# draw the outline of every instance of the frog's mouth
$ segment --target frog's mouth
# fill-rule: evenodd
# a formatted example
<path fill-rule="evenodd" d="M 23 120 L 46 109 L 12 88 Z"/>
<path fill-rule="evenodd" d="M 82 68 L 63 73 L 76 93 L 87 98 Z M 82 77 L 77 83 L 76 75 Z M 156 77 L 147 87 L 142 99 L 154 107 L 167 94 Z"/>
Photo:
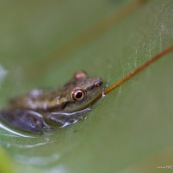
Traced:
<path fill-rule="evenodd" d="M 90 108 L 94 105 L 104 96 L 102 91 L 101 93 L 100 93 L 92 99 L 89 101 L 85 103 L 81 103 L 80 105 L 74 105 L 74 108 L 71 108 L 67 110 L 63 109 L 66 110 L 62 112 L 70 113 L 74 113 L 78 111 L 81 111 L 85 109 Z M 64 106 L 68 106 L 67 107 L 71 105 L 72 106 L 74 104 L 78 104 L 76 103 L 69 102 Z"/>
<path fill-rule="evenodd" d="M 85 109 L 92 106 L 98 102 L 102 97 L 103 99 L 104 93 L 103 95 L 104 88 L 103 91 L 100 93 L 93 99 L 87 104 L 84 106 L 83 107 L 81 110 Z"/>

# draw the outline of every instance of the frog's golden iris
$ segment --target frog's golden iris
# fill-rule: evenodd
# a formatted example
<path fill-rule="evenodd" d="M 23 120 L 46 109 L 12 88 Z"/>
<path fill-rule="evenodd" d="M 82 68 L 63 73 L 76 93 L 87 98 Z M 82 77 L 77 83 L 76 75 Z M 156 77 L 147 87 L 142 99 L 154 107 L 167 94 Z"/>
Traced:
<path fill-rule="evenodd" d="M 74 89 L 71 94 L 72 99 L 77 102 L 80 102 L 84 100 L 86 96 L 85 91 L 83 89 L 79 88 L 74 88 Z"/>

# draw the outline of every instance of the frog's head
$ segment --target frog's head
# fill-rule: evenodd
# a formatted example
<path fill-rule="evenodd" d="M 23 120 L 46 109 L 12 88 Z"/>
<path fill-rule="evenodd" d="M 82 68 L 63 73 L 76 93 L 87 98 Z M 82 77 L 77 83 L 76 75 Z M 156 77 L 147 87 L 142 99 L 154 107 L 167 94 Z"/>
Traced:
<path fill-rule="evenodd" d="M 64 112 L 72 112 L 81 110 L 90 106 L 101 97 L 104 87 L 102 79 L 99 77 L 88 77 L 86 73 L 82 71 L 78 71 L 80 72 L 75 73 L 73 79 L 64 86 L 64 88 L 66 92 L 66 99 L 67 101 L 65 106 L 64 104 Z"/>

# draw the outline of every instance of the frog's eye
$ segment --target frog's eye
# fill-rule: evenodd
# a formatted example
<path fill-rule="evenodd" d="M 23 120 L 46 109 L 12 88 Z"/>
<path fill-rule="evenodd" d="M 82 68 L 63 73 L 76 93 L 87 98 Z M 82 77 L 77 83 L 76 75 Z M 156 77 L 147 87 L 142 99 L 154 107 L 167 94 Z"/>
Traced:
<path fill-rule="evenodd" d="M 77 102 L 80 102 L 84 100 L 85 99 L 85 95 L 86 95 L 84 90 L 79 88 L 75 88 L 72 92 L 71 95 L 72 99 Z"/>

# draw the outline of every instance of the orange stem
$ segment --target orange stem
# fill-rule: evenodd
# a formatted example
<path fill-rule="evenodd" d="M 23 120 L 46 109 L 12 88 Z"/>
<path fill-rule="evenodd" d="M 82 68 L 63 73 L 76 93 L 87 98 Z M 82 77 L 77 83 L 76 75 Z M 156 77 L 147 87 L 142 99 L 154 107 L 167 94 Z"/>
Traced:
<path fill-rule="evenodd" d="M 147 67 L 155 62 L 166 55 L 172 52 L 173 50 L 173 45 L 171 45 L 171 46 L 165 49 L 161 52 L 156 55 L 147 61 L 145 63 L 141 65 L 131 72 L 115 83 L 104 90 L 104 94 L 106 95 L 107 94 L 113 90 L 118 87 L 122 84 L 127 81 L 131 78 L 137 74 L 141 71 L 145 69 Z"/>

